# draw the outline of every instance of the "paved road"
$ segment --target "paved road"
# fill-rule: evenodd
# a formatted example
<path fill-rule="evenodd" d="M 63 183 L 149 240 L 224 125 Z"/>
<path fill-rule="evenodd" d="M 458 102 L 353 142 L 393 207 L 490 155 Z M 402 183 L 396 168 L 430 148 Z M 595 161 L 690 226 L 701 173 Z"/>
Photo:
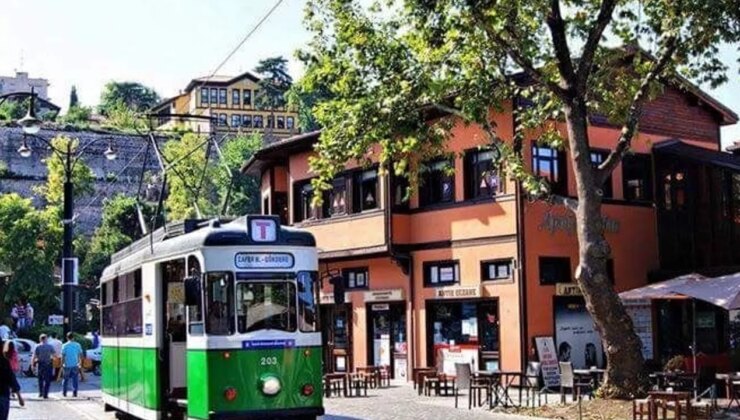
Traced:
<path fill-rule="evenodd" d="M 471 410 L 467 410 L 467 400 L 463 397 L 461 401 L 461 408 L 454 409 L 454 399 L 450 397 L 419 397 L 408 384 L 397 384 L 390 388 L 379 390 L 370 390 L 367 397 L 351 398 L 325 398 L 326 415 L 325 420 L 379 419 L 398 420 L 426 418 L 505 420 L 524 419 L 519 417 L 493 413 L 480 408 Z M 104 412 L 100 401 L 99 378 L 91 376 L 86 383 L 81 383 L 79 398 L 62 398 L 61 393 L 61 384 L 53 384 L 49 400 L 38 399 L 38 392 L 35 379 L 25 378 L 21 380 L 24 396 L 27 401 L 25 408 L 19 407 L 16 401 L 12 401 L 10 420 L 114 420 L 114 415 Z"/>

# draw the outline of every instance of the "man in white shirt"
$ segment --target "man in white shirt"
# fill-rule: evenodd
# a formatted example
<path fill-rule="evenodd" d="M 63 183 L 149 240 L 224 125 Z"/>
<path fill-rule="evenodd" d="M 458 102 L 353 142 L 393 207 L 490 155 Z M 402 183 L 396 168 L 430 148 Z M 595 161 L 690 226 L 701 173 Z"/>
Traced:
<path fill-rule="evenodd" d="M 3 341 L 7 341 L 10 338 L 11 328 L 6 325 L 6 323 L 3 323 L 0 327 L 0 337 Z"/>

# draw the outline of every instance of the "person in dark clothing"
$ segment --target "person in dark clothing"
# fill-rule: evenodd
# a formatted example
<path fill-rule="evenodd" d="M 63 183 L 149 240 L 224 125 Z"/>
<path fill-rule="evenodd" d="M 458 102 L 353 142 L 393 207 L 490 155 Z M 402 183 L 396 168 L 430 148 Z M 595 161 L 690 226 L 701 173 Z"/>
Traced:
<path fill-rule="evenodd" d="M 3 356 L 0 356 L 0 420 L 7 420 L 8 418 L 10 405 L 10 392 L 16 393 L 20 406 L 24 406 L 25 403 L 20 392 L 20 386 L 10 366 L 10 362 Z M 0 342 L 0 346 L 4 343 Z"/>
<path fill-rule="evenodd" d="M 41 334 L 39 340 L 39 345 L 35 348 L 32 363 L 38 366 L 38 376 L 39 398 L 48 399 L 48 394 L 51 383 L 53 379 L 53 358 L 55 354 L 55 351 L 53 346 L 47 342 L 47 337 L 45 334 Z"/>

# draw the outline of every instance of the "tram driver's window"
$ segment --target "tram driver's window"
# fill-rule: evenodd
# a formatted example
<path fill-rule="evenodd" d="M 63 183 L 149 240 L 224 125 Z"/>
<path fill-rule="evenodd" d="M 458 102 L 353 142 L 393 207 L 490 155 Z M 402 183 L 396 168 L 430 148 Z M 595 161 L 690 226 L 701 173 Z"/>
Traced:
<path fill-rule="evenodd" d="M 240 333 L 244 333 L 268 329 L 292 332 L 296 330 L 296 303 L 295 299 L 296 291 L 293 283 L 283 281 L 277 282 L 239 282 L 237 289 L 238 323 Z"/>
<path fill-rule="evenodd" d="M 221 273 L 208 273 L 206 276 L 206 298 L 207 302 L 206 333 L 212 335 L 229 335 L 234 333 L 234 325 L 235 321 L 233 297 L 233 277 L 230 273 L 225 272 Z"/>

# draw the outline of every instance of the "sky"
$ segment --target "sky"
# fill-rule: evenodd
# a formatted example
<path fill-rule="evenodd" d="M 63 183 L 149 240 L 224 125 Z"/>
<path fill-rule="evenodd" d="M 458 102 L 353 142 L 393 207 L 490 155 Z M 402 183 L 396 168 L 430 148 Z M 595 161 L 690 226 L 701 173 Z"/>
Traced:
<path fill-rule="evenodd" d="M 275 4 L 273 0 L 0 0 L 0 75 L 13 75 L 16 70 L 28 71 L 30 77 L 43 77 L 50 81 L 49 95 L 52 101 L 65 108 L 68 104 L 70 88 L 75 84 L 82 104 L 90 106 L 98 103 L 102 87 L 109 81 L 137 81 L 152 87 L 163 97 L 175 96 L 192 78 L 209 75 L 255 24 Z M 304 0 L 285 0 L 275 12 L 218 73 L 226 75 L 235 75 L 254 68 L 260 59 L 281 55 L 290 59 L 289 68 L 293 78 L 299 78 L 303 70 L 293 54 L 309 40 L 310 35 L 302 25 Z M 707 92 L 740 114 L 740 78 L 738 72 L 736 47 L 726 46 L 721 52 L 731 66 L 730 82 L 714 90 L 704 87 Z M 740 124 L 722 129 L 723 144 L 727 145 L 740 139 Z"/>

